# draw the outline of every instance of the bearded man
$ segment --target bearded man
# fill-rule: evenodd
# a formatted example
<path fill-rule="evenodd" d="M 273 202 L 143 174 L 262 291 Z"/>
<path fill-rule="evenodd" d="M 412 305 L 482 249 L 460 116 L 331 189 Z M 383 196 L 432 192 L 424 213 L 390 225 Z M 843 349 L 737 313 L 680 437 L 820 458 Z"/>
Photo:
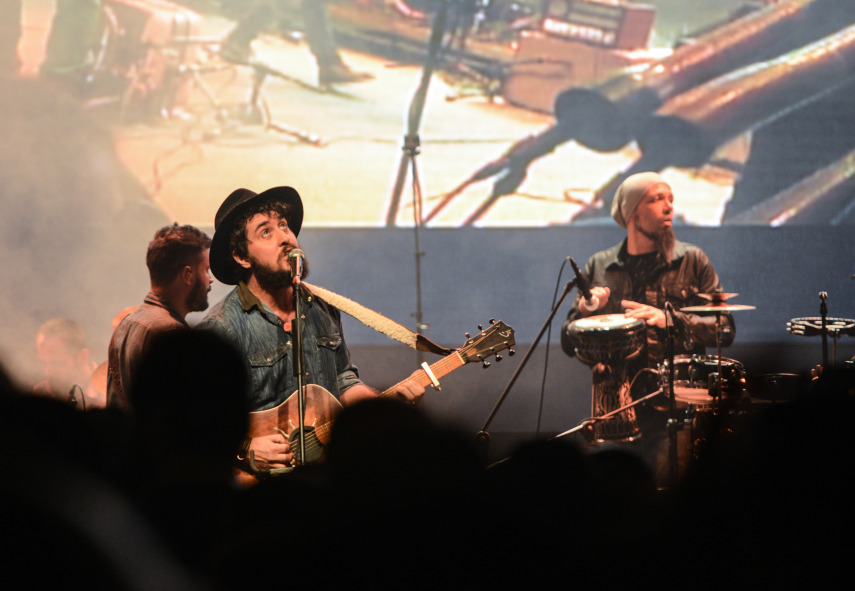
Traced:
<path fill-rule="evenodd" d="M 707 255 L 699 247 L 676 240 L 673 229 L 674 199 L 671 188 L 658 173 L 646 172 L 629 176 L 618 188 L 612 206 L 612 216 L 619 225 L 627 230 L 627 237 L 620 244 L 591 256 L 583 271 L 591 286 L 591 297 L 588 301 L 578 294 L 562 331 L 562 348 L 570 357 L 576 354 L 571 324 L 578 319 L 594 315 L 619 314 L 642 322 L 647 344 L 637 358 L 624 360 L 623 377 L 633 386 L 615 385 L 616 378 L 594 365 L 594 393 L 595 411 L 614 410 L 658 389 L 665 393 L 658 372 L 641 373 L 646 368 L 656 368 L 669 356 L 668 326 L 675 328 L 673 342 L 675 355 L 704 355 L 705 347 L 716 346 L 716 316 L 684 312 L 681 308 L 707 305 L 711 301 L 697 295 L 722 292 L 719 279 Z M 628 441 L 649 464 L 659 484 L 671 483 L 674 465 L 667 428 L 667 396 L 655 396 L 650 404 L 639 405 L 619 414 L 599 432 L 602 439 Z M 730 346 L 735 334 L 733 318 L 728 312 L 720 315 L 721 346 Z M 679 444 L 678 463 L 683 466 L 688 460 L 689 445 Z M 707 434 L 700 429 L 691 436 L 701 439 Z M 706 395 L 706 379 L 697 391 Z M 670 308 L 671 320 L 666 317 L 666 307 Z M 605 409 L 604 399 L 611 400 Z"/>
<path fill-rule="evenodd" d="M 654 368 L 665 359 L 668 353 L 665 306 L 668 302 L 674 309 L 674 325 L 681 333 L 675 341 L 675 354 L 703 354 L 706 346 L 716 346 L 716 319 L 714 315 L 703 316 L 679 311 L 685 307 L 701 305 L 709 302 L 697 295 L 722 291 L 719 279 L 707 255 L 699 247 L 676 240 L 673 229 L 674 198 L 670 187 L 658 173 L 645 172 L 629 176 L 618 188 L 612 206 L 612 216 L 619 225 L 627 230 L 627 238 L 618 245 L 591 256 L 583 271 L 591 286 L 591 305 L 578 294 L 562 332 L 562 348 L 570 356 L 576 352 L 566 329 L 574 320 L 596 314 L 620 314 L 644 321 L 647 329 L 647 365 Z M 731 314 L 721 314 L 721 346 L 730 346 L 736 332 Z"/>
<path fill-rule="evenodd" d="M 189 328 L 185 318 L 189 313 L 203 311 L 208 308 L 208 296 L 213 279 L 210 274 L 209 255 L 211 240 L 204 232 L 192 226 L 176 224 L 159 229 L 147 248 L 146 261 L 149 271 L 151 287 L 142 304 L 125 317 L 117 326 L 111 339 L 108 352 L 107 406 L 130 409 L 129 394 L 137 364 L 147 350 L 154 335 L 164 331 Z"/>
<path fill-rule="evenodd" d="M 303 223 L 303 203 L 297 191 L 290 187 L 275 187 L 260 193 L 241 188 L 232 192 L 221 205 L 215 217 L 215 231 L 212 241 L 210 257 L 212 274 L 222 283 L 237 286 L 224 299 L 212 307 L 198 328 L 216 331 L 241 352 L 250 376 L 249 393 L 249 411 L 260 411 L 277 407 L 298 390 L 298 380 L 293 371 L 295 348 L 295 326 L 302 325 L 304 383 L 318 385 L 345 406 L 376 396 L 379 392 L 361 381 L 343 337 L 340 311 L 310 293 L 306 286 L 296 290 L 289 253 L 300 249 L 298 238 Z M 281 431 L 246 438 L 239 455 L 242 461 L 251 458 L 262 468 L 285 469 L 295 460 L 289 439 Z M 416 380 L 407 380 L 398 385 L 396 392 L 401 398 L 414 402 L 423 395 L 424 389 Z M 295 323 L 298 293 L 300 297 L 301 321 Z M 304 264 L 301 279 L 308 276 L 309 266 Z"/>

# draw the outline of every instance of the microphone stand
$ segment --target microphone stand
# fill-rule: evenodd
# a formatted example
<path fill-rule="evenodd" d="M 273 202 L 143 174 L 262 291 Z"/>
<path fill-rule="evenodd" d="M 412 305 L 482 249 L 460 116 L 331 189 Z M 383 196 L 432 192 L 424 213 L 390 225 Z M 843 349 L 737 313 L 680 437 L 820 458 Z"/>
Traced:
<path fill-rule="evenodd" d="M 676 486 L 678 475 L 678 443 L 677 432 L 679 428 L 679 424 L 676 418 L 676 405 L 674 387 L 675 359 L 675 329 L 673 315 L 673 308 L 670 302 L 666 302 L 665 310 L 666 328 L 669 343 L 668 354 L 669 369 L 668 374 L 668 390 L 669 410 L 667 424 L 667 430 L 669 441 L 668 455 L 669 467 L 669 480 L 672 487 Z"/>
<path fill-rule="evenodd" d="M 827 315 L 827 306 L 826 302 L 827 298 L 827 293 L 823 291 L 824 292 L 819 292 L 819 297 L 821 301 L 820 309 L 821 323 L 822 352 L 823 368 L 828 368 L 828 338 Z"/>
<path fill-rule="evenodd" d="M 554 316 L 563 303 L 567 296 L 577 284 L 577 280 L 575 278 L 565 285 L 562 295 L 552 309 L 528 350 L 503 391 L 480 431 L 476 435 L 476 440 L 482 447 L 482 451 L 486 458 L 486 449 L 490 439 L 490 435 L 487 430 L 495 415 L 525 366 L 547 328 L 548 328 Z"/>
<path fill-rule="evenodd" d="M 646 402 L 661 394 L 661 387 L 660 389 L 650 393 L 636 400 L 630 402 L 603 415 L 597 417 L 593 417 L 583 420 L 579 425 L 557 435 L 552 438 L 553 440 L 573 434 L 593 423 L 610 419 L 614 416 L 624 411 Z"/>
<path fill-rule="evenodd" d="M 550 442 L 566 436 L 572 435 L 585 428 L 599 421 L 609 420 L 614 416 L 624 411 L 646 402 L 661 394 L 661 387 L 660 389 L 650 393 L 636 400 L 631 401 L 625 405 L 600 416 L 588 418 L 582 421 L 576 426 L 568 430 L 558 434 L 551 438 Z M 506 458 L 496 462 L 487 468 L 491 468 L 508 460 L 510 458 Z"/>
<path fill-rule="evenodd" d="M 78 404 L 75 393 L 77 389 L 81 391 L 81 400 L 83 400 L 83 391 L 81 387 L 76 384 L 74 384 L 68 393 L 66 400 L 67 403 L 76 408 Z"/>
<path fill-rule="evenodd" d="M 293 375 L 297 376 L 298 396 L 298 422 L 299 444 L 299 459 L 295 453 L 295 463 L 304 464 L 306 446 L 305 445 L 305 432 L 304 423 L 305 419 L 304 376 L 303 341 L 302 302 L 302 295 L 301 280 L 299 275 L 294 274 L 292 288 L 293 293 L 295 316 L 292 322 L 293 362 Z"/>

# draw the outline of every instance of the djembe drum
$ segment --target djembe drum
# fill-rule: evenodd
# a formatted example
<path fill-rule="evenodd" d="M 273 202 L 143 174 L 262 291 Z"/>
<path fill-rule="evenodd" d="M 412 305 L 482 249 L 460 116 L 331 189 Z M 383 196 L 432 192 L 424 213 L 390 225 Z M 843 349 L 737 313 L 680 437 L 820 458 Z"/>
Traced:
<path fill-rule="evenodd" d="M 567 326 L 566 331 L 578 359 L 592 368 L 592 417 L 599 417 L 632 403 L 630 389 L 632 378 L 645 367 L 646 331 L 643 321 L 626 317 L 621 314 L 607 314 L 578 319 Z M 629 408 L 604 421 L 595 421 L 593 429 L 593 437 L 596 442 L 615 441 L 631 441 L 639 438 L 641 434 L 634 408 Z"/>

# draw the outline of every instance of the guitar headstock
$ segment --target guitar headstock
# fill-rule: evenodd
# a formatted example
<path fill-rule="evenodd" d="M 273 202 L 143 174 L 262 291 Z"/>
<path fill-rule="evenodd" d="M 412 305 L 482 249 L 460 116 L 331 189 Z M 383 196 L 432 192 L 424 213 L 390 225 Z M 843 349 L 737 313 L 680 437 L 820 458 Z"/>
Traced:
<path fill-rule="evenodd" d="M 474 337 L 470 337 L 467 332 L 468 340 L 458 351 L 466 363 L 477 361 L 481 361 L 485 367 L 489 366 L 488 357 L 495 354 L 497 362 L 502 359 L 498 353 L 504 350 L 509 350 L 509 355 L 513 355 L 515 351 L 511 348 L 515 344 L 514 335 L 514 330 L 503 322 L 491 320 L 490 326 Z M 479 324 L 479 329 L 483 328 Z"/>

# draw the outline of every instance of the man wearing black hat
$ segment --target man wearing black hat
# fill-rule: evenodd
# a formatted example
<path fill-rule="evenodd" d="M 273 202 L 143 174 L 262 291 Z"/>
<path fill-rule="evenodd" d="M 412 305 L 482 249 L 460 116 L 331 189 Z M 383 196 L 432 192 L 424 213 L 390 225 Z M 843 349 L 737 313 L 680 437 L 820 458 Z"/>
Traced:
<path fill-rule="evenodd" d="M 293 375 L 293 341 L 292 324 L 295 319 L 294 282 L 289 253 L 299 248 L 298 236 L 303 222 L 303 206 L 299 194 L 292 187 L 275 187 L 258 194 L 246 189 L 238 189 L 228 196 L 217 212 L 210 256 L 212 273 L 223 283 L 237 286 L 224 299 L 213 307 L 199 327 L 216 330 L 234 344 L 244 355 L 250 372 L 250 411 L 258 411 L 276 407 L 298 390 L 297 377 Z M 345 405 L 376 396 L 377 391 L 360 381 L 343 338 L 339 311 L 322 300 L 312 297 L 302 288 L 301 315 L 305 384 L 318 384 Z M 281 432 L 250 439 L 242 452 L 252 452 L 256 462 L 274 469 L 285 468 L 293 459 L 288 440 Z M 419 383 L 405 381 L 398 393 L 407 400 L 417 400 L 425 391 Z M 301 277 L 309 275 L 306 263 Z"/>

